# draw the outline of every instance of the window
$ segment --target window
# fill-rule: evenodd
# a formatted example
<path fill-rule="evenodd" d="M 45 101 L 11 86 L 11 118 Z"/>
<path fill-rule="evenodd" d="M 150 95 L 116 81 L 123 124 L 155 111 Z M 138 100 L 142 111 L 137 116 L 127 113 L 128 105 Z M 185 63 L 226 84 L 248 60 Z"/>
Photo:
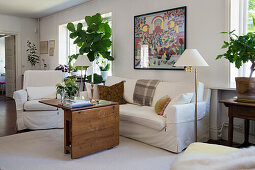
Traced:
<path fill-rule="evenodd" d="M 255 31 L 255 27 L 253 25 L 253 17 L 255 17 L 255 0 L 231 0 L 230 9 L 231 13 L 230 14 L 230 31 L 235 30 L 235 34 L 240 35 L 245 34 L 252 31 Z M 235 77 L 249 77 L 251 64 L 250 62 L 243 64 L 243 66 L 239 69 L 235 68 L 235 66 L 232 62 L 230 65 L 230 87 L 235 87 Z M 255 77 L 255 74 L 252 76 Z"/>
<path fill-rule="evenodd" d="M 5 39 L 6 38 L 2 37 L 0 39 L 0 74 L 5 73 Z"/>
<path fill-rule="evenodd" d="M 59 64 L 67 64 L 68 62 L 68 58 L 66 57 L 75 54 L 79 54 L 79 47 L 75 44 L 73 43 L 75 39 L 73 39 L 69 38 L 70 33 L 66 26 L 68 25 L 66 24 L 64 24 L 59 26 Z M 112 26 L 112 13 L 110 12 L 111 13 L 102 14 L 103 19 L 108 21 L 108 22 L 111 28 Z M 75 25 L 79 24 L 77 23 L 82 23 L 85 28 L 86 26 L 86 24 L 84 19 L 81 20 L 72 22 Z M 111 75 L 111 67 L 109 75 Z M 73 62 L 75 62 L 74 60 Z M 112 64 L 110 65 L 112 66 Z"/>

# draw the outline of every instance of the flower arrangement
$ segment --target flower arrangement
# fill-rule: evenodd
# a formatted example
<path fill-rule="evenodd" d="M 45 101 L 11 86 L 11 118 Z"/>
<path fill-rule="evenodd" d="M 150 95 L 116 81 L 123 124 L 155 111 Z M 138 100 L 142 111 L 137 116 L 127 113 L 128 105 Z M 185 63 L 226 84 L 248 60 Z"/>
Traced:
<path fill-rule="evenodd" d="M 42 59 L 44 70 L 46 70 L 47 66 L 46 62 L 45 64 L 45 59 Z"/>
<path fill-rule="evenodd" d="M 58 83 L 56 86 L 57 90 L 57 94 L 61 95 L 61 101 L 63 101 L 64 97 L 66 97 L 70 99 L 72 98 L 78 93 L 79 89 L 76 84 L 76 78 L 72 77 L 70 78 L 64 79 L 62 83 Z"/>
<path fill-rule="evenodd" d="M 70 73 L 70 70 L 68 65 L 60 65 L 56 67 L 55 70 L 61 70 L 62 72 L 66 72 Z"/>
<path fill-rule="evenodd" d="M 35 66 L 38 62 L 39 64 L 40 59 L 39 61 L 39 55 L 37 53 L 37 49 L 35 44 L 30 42 L 31 41 L 27 41 L 27 45 L 28 49 L 26 50 L 28 54 L 28 61 L 32 64 L 30 65 Z"/>

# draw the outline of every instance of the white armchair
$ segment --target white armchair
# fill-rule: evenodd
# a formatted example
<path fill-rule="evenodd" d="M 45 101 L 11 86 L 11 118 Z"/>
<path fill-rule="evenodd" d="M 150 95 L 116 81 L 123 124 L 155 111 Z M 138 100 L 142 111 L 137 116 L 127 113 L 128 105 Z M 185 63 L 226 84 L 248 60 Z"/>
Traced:
<path fill-rule="evenodd" d="M 63 75 L 61 71 L 53 71 L 29 70 L 24 73 L 23 89 L 14 92 L 13 97 L 15 99 L 17 114 L 17 130 L 30 129 L 42 129 L 59 128 L 63 128 L 64 111 L 55 107 L 49 106 L 38 102 L 44 99 L 51 99 L 56 98 L 56 84 L 62 82 Z"/>

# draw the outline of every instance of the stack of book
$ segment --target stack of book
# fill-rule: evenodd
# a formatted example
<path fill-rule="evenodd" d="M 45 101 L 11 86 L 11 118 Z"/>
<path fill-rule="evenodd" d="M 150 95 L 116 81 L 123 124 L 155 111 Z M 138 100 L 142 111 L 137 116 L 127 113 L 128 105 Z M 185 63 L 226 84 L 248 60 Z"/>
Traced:
<path fill-rule="evenodd" d="M 76 108 L 89 106 L 93 106 L 93 104 L 88 100 L 68 100 L 70 101 L 65 101 L 63 104 L 63 106 L 71 108 Z"/>

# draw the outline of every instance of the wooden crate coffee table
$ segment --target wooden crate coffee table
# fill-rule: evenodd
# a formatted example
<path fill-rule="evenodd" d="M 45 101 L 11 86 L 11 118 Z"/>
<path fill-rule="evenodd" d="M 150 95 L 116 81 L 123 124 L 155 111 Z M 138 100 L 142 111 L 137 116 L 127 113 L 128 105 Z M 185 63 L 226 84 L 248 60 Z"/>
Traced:
<path fill-rule="evenodd" d="M 100 104 L 92 106 L 77 108 L 73 108 L 64 107 L 60 101 L 56 99 L 51 100 L 44 100 L 40 101 L 41 103 L 61 108 L 64 110 L 64 153 L 71 153 L 71 157 L 72 159 L 81 157 L 107 149 L 113 148 L 119 144 L 119 107 L 118 103 L 111 102 L 108 104 Z"/>

